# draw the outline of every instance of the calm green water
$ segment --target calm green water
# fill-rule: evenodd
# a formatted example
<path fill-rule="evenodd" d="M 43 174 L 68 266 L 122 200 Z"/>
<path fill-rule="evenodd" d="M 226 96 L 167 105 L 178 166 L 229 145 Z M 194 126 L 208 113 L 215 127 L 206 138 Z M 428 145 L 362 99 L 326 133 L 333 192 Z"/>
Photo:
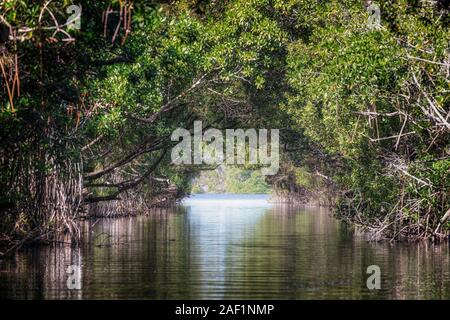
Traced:
<path fill-rule="evenodd" d="M 331 217 L 327 210 L 315 208 L 307 209 L 269 205 L 262 196 L 210 196 L 194 198 L 177 210 L 158 210 L 148 216 L 118 219 L 107 219 L 86 223 L 83 228 L 86 243 L 77 249 L 69 246 L 39 247 L 18 253 L 14 259 L 0 262 L 0 298 L 27 299 L 142 299 L 370 299 L 391 298 L 450 299 L 450 253 L 448 244 L 436 246 L 430 244 L 414 245 L 396 245 L 367 243 L 362 236 L 356 236 L 341 223 Z M 371 290 L 366 288 L 367 270 L 368 265 L 379 265 L 381 272 L 381 290 Z M 81 265 L 81 290 L 67 290 L 68 265 Z"/>

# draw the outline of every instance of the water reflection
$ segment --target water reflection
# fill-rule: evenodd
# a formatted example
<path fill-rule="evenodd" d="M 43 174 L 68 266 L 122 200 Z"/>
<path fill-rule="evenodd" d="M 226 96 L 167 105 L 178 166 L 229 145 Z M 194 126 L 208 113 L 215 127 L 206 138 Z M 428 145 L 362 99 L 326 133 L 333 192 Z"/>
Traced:
<path fill-rule="evenodd" d="M 294 299 L 329 298 L 366 299 L 393 298 L 450 299 L 450 269 L 448 244 L 437 246 L 431 244 L 411 245 L 367 243 L 364 238 L 355 236 L 345 225 L 332 218 L 327 210 L 314 208 L 302 209 L 284 206 L 271 206 L 262 196 L 231 197 L 215 196 L 186 201 L 183 207 L 175 210 L 157 210 L 148 216 L 92 221 L 84 225 L 85 244 L 75 249 L 68 246 L 36 247 L 19 253 L 11 260 L 0 262 L 0 298 L 45 299 L 63 298 L 76 299 L 100 298 L 105 299 L 131 298 L 166 299 Z M 67 266 L 76 264 L 82 265 L 82 290 L 67 290 Z M 382 274 L 381 290 L 369 291 L 366 287 L 367 267 L 374 264 L 380 266 Z"/>

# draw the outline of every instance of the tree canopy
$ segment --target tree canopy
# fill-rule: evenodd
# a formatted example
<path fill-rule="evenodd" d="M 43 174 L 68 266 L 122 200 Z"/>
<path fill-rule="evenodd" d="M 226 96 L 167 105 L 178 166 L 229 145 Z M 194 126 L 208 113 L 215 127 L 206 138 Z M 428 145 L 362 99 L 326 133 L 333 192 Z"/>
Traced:
<path fill-rule="evenodd" d="M 449 154 L 449 14 L 447 1 L 380 1 L 380 27 L 368 25 L 370 1 L 258 0 L 203 1 L 185 0 L 175 2 L 116 0 L 101 1 L 79 0 L 71 12 L 69 1 L 4 0 L 0 2 L 0 59 L 1 73 L 0 232 L 11 237 L 67 231 L 77 234 L 77 219 L 84 216 L 142 210 L 149 206 L 170 203 L 190 192 L 192 178 L 203 168 L 173 166 L 170 160 L 171 134 L 177 127 L 190 128 L 195 120 L 201 120 L 211 128 L 281 128 L 282 168 L 277 176 L 267 179 L 275 190 L 287 197 L 312 197 L 325 193 L 341 218 L 363 225 L 374 231 L 375 236 L 432 238 L 448 236 L 450 163 Z M 80 9 L 80 26 L 76 26 L 76 7 Z"/>

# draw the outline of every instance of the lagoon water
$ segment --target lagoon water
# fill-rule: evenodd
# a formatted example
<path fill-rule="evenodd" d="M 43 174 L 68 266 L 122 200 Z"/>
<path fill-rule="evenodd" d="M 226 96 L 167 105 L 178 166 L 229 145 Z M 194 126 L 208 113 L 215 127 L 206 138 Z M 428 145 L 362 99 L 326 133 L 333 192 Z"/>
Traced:
<path fill-rule="evenodd" d="M 83 225 L 84 244 L 76 248 L 66 245 L 44 246 L 25 249 L 9 260 L 0 261 L 0 299 L 303 299 L 450 299 L 450 245 L 371 243 L 334 218 L 328 210 L 321 208 L 306 208 L 270 204 L 265 195 L 197 195 L 183 201 L 182 205 L 176 209 L 156 210 L 147 216 L 91 221 Z M 367 268 L 371 265 L 379 265 L 381 273 L 381 290 L 367 289 Z M 81 274 L 74 279 L 80 281 L 81 290 L 69 290 L 67 284 L 68 277 L 67 268 L 71 265 L 80 265 Z"/>

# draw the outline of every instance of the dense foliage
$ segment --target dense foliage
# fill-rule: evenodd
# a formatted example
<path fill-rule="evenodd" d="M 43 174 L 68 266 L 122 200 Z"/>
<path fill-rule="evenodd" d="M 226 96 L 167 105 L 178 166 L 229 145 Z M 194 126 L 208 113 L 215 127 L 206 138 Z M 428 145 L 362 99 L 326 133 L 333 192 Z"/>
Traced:
<path fill-rule="evenodd" d="M 259 170 L 247 170 L 237 167 L 225 166 L 221 166 L 214 170 L 202 171 L 192 182 L 192 193 L 219 193 L 242 194 L 267 194 L 271 192 L 270 187 Z"/>
<path fill-rule="evenodd" d="M 322 169 L 339 187 L 340 214 L 344 217 L 389 233 L 390 237 L 408 236 L 427 237 L 438 232 L 448 217 L 450 164 L 449 153 L 449 63 L 448 12 L 437 2 L 428 4 L 414 1 L 401 1 L 381 3 L 381 28 L 367 28 L 367 17 L 352 0 L 319 4 L 302 11 L 306 17 L 314 17 L 314 24 L 308 24 L 308 39 L 299 39 L 289 44 L 287 80 L 291 88 L 287 104 L 282 108 L 292 115 L 307 137 L 325 153 L 337 159 L 338 165 L 325 164 Z"/>
<path fill-rule="evenodd" d="M 80 30 L 70 20 L 69 1 L 42 1 L 4 0 L 0 3 L 1 124 L 0 129 L 0 231 L 6 239 L 45 236 L 67 230 L 77 234 L 77 218 L 88 215 L 126 214 L 145 209 L 149 206 L 170 204 L 190 191 L 192 179 L 202 167 L 177 167 L 170 164 L 171 134 L 176 127 L 191 128 L 195 119 L 218 128 L 280 128 L 282 136 L 282 168 L 279 174 L 267 180 L 284 196 L 313 197 L 325 193 L 341 217 L 373 229 L 375 236 L 427 238 L 448 235 L 450 163 L 449 154 L 449 16 L 447 1 L 398 0 L 393 3 L 380 1 L 381 22 L 379 27 L 368 25 L 370 1 L 258 0 L 205 1 L 183 0 L 168 5 L 163 2 L 112 0 L 104 1 L 82 0 L 76 4 L 82 9 Z"/>

